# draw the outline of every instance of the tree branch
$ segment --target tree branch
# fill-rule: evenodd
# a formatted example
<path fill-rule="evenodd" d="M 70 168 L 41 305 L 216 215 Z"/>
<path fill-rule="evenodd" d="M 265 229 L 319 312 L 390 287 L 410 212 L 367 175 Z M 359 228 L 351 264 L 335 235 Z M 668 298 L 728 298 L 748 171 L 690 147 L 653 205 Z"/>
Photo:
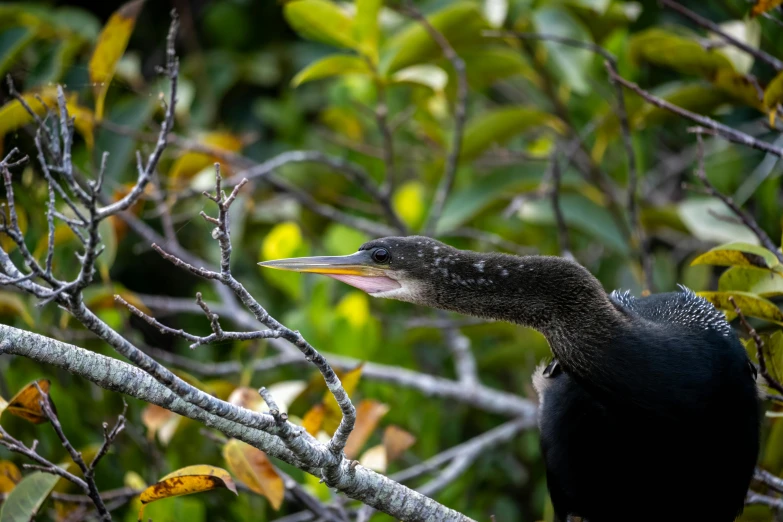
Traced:
<path fill-rule="evenodd" d="M 651 94 L 640 87 L 635 83 L 625 79 L 610 69 L 610 76 L 626 88 L 634 92 L 651 104 L 671 112 L 681 117 L 695 122 L 711 134 L 718 135 L 731 142 L 746 146 L 754 149 L 764 151 L 779 157 L 783 158 L 783 149 L 766 142 L 758 140 L 750 135 L 727 126 L 707 117 L 689 111 Z"/>
<path fill-rule="evenodd" d="M 777 71 L 783 70 L 783 62 L 763 51 L 755 48 L 741 41 L 722 30 L 717 24 L 701 16 L 678 3 L 672 0 L 659 0 L 663 5 L 684 16 L 698 25 L 711 31 L 725 41 L 771 66 Z"/>
<path fill-rule="evenodd" d="M 209 413 L 179 397 L 148 374 L 117 359 L 103 356 L 59 341 L 0 324 L 0 353 L 14 354 L 27 357 L 40 363 L 51 364 L 84 378 L 103 388 L 125 394 L 165 408 L 219 430 L 227 436 L 239 439 L 277 458 L 309 473 L 320 477 L 323 460 L 315 444 L 308 444 L 304 460 L 293 454 L 279 438 L 260 430 L 244 426 L 220 416 Z M 344 460 L 338 482 L 329 485 L 355 499 L 366 503 L 400 520 L 407 521 L 421 521 L 425 520 L 466 522 L 470 519 L 392 480 L 359 465 L 351 467 L 348 461 Z M 305 432 L 300 437 L 308 441 L 315 441 Z"/>

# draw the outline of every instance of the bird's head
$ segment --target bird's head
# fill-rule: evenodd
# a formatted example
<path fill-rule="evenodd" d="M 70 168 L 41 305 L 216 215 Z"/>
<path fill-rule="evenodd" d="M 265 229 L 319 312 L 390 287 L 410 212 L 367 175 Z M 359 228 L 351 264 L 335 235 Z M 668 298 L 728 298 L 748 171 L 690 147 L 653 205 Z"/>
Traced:
<path fill-rule="evenodd" d="M 427 295 L 434 274 L 440 274 L 439 266 L 447 270 L 449 256 L 453 257 L 459 253 L 457 249 L 427 237 L 419 236 L 407 236 L 405 237 L 388 237 L 372 240 L 362 245 L 356 253 L 343 256 L 324 256 L 293 258 L 267 261 L 258 263 L 260 266 L 283 270 L 323 274 L 348 284 L 366 292 L 371 296 L 420 303 L 428 301 Z"/>

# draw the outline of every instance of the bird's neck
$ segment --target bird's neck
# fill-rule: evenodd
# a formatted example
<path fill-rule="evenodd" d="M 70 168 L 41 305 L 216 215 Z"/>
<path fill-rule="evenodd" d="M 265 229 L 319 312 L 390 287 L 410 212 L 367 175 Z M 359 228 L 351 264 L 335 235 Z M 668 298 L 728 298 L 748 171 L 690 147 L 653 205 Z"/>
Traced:
<path fill-rule="evenodd" d="M 445 281 L 431 287 L 429 296 L 436 307 L 484 318 L 504 321 L 532 328 L 540 332 L 547 338 L 555 355 L 567 366 L 576 367 L 601 360 L 601 350 L 611 342 L 612 334 L 621 328 L 625 317 L 613 304 L 600 283 L 592 274 L 579 264 L 560 257 L 540 256 L 522 257 L 498 254 L 478 254 L 461 252 L 456 263 L 443 265 L 448 272 L 440 274 Z"/>

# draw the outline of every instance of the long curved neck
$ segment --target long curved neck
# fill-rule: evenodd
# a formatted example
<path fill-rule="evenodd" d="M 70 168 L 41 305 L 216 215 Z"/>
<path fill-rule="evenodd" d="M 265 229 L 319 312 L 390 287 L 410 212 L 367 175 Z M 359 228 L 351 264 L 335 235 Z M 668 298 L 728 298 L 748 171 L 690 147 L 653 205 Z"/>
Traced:
<path fill-rule="evenodd" d="M 546 256 L 530 256 L 522 257 L 499 254 L 482 254 L 460 251 L 453 263 L 444 264 L 445 270 L 440 272 L 441 279 L 427 288 L 424 294 L 429 305 L 473 316 L 510 322 L 538 330 L 547 338 L 554 353 L 563 364 L 571 368 L 592 366 L 599 361 L 615 332 L 622 328 L 624 316 L 612 303 L 598 280 L 581 265 L 563 258 Z"/>

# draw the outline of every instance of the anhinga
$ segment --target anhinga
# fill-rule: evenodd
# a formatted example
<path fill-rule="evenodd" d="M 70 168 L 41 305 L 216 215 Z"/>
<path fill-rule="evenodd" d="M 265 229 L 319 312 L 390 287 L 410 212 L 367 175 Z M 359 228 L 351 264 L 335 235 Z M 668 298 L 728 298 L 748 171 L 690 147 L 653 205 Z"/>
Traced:
<path fill-rule="evenodd" d="M 538 367 L 532 379 L 539 396 L 539 426 L 549 492 L 557 517 L 564 522 L 569 515 L 593 522 L 730 522 L 741 513 L 759 452 L 760 402 L 754 366 L 722 313 L 689 290 L 633 298 L 628 292 L 607 294 L 598 280 L 578 263 L 554 256 L 520 256 L 459 250 L 425 236 L 379 238 L 362 245 L 357 253 L 348 256 L 294 258 L 259 263 L 270 268 L 326 274 L 378 297 L 389 298 L 489 319 L 501 320 L 535 329 L 547 338 L 555 359 Z"/>

